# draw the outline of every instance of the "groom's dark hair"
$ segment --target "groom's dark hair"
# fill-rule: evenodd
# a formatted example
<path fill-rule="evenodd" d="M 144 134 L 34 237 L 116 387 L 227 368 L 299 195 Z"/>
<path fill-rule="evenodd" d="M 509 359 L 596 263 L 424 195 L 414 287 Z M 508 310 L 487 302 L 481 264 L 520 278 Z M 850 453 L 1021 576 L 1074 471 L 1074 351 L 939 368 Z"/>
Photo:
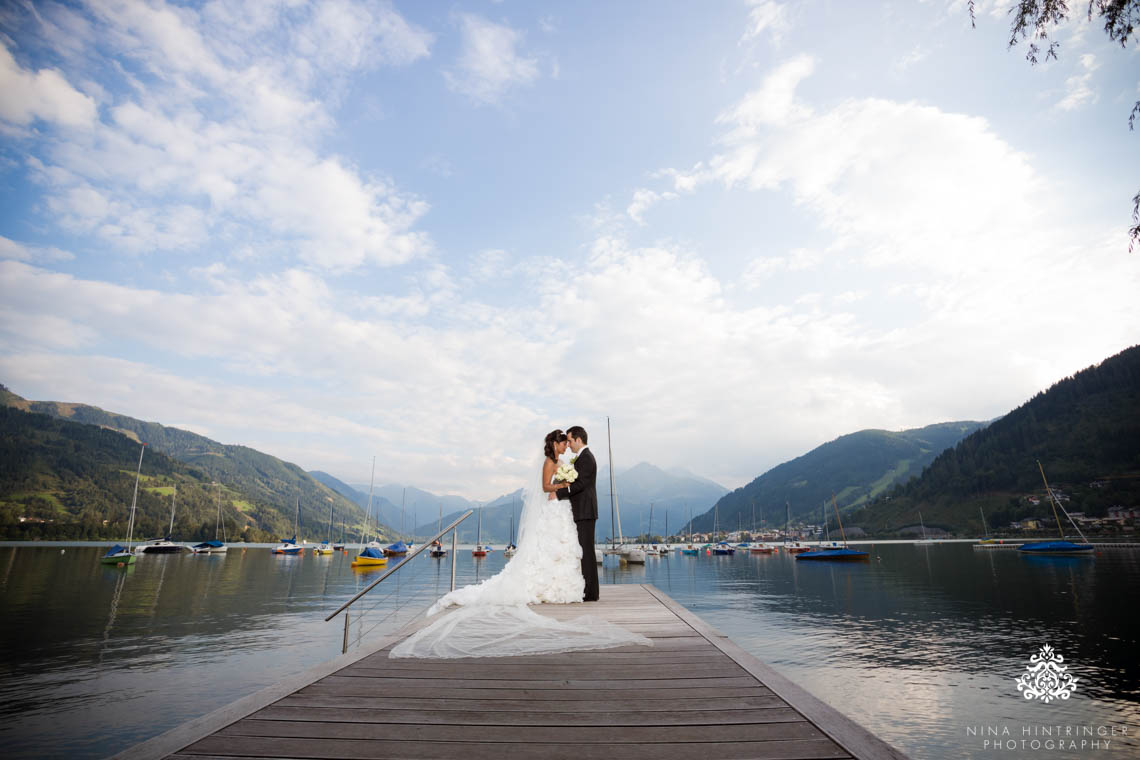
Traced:
<path fill-rule="evenodd" d="M 572 426 L 566 430 L 566 435 L 575 437 L 577 439 L 581 440 L 583 444 L 588 444 L 588 438 L 586 430 L 580 426 Z"/>

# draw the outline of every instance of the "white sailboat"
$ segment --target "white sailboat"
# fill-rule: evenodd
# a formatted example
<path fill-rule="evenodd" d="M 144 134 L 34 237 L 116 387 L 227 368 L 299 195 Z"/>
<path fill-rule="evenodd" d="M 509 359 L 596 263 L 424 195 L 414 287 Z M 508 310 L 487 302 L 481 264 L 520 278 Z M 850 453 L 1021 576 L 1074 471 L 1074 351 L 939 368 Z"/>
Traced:
<path fill-rule="evenodd" d="M 145 449 L 145 442 L 140 449 L 140 455 L 136 475 L 136 480 L 128 522 L 127 539 L 127 548 L 116 543 L 100 560 L 101 564 L 117 565 L 129 565 L 136 562 L 136 557 L 132 549 L 132 539 L 137 503 L 137 497 L 139 482 L 141 475 L 141 466 Z"/>
<path fill-rule="evenodd" d="M 216 512 L 215 539 L 201 542 L 191 547 L 191 550 L 196 554 L 217 554 L 226 553 L 227 549 L 225 541 L 225 533 L 224 522 L 221 518 L 220 497 L 219 491 L 215 487 Z M 223 537 L 219 541 L 219 531 Z"/>
<path fill-rule="evenodd" d="M 621 562 L 632 564 L 644 564 L 646 559 L 645 551 L 637 547 L 625 546 L 621 527 L 620 508 L 617 493 L 612 452 L 612 440 L 609 417 L 607 417 L 607 443 L 609 460 L 611 495 L 611 503 L 618 543 L 615 551 L 618 555 Z"/>
<path fill-rule="evenodd" d="M 934 540 L 927 537 L 927 536 L 922 518 L 921 511 L 919 511 L 920 525 L 922 532 L 923 539 L 915 541 L 915 545 L 926 545 L 933 544 Z"/>
<path fill-rule="evenodd" d="M 172 506 L 170 524 L 166 536 L 164 537 L 149 539 L 140 546 L 139 550 L 143 553 L 180 553 L 188 548 L 184 546 L 173 542 L 169 539 L 173 533 L 173 528 L 175 513 L 177 487 L 175 484 L 172 496 Z"/>

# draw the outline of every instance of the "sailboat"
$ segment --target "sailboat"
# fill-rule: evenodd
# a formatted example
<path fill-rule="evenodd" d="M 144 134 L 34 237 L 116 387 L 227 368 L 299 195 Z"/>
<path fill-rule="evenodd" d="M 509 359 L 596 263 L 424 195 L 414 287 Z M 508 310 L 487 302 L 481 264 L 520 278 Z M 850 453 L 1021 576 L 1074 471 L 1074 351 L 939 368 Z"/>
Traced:
<path fill-rule="evenodd" d="M 510 538 L 508 546 L 504 549 L 504 555 L 508 557 L 512 556 L 518 551 L 515 542 L 514 519 L 514 510 L 515 504 L 513 499 L 512 501 L 512 510 L 510 516 L 510 529 L 509 534 Z"/>
<path fill-rule="evenodd" d="M 719 537 L 719 516 L 718 505 L 714 505 L 714 529 L 713 533 L 714 543 L 712 550 L 713 555 L 727 556 L 731 556 L 735 554 L 735 548 L 724 540 L 717 540 Z"/>
<path fill-rule="evenodd" d="M 617 496 L 616 479 L 613 465 L 612 446 L 612 437 L 610 427 L 610 420 L 607 415 L 607 440 L 610 475 L 612 519 L 615 523 L 618 543 L 616 549 L 611 550 L 618 554 L 620 562 L 631 564 L 645 564 L 646 553 L 638 547 L 628 547 L 624 545 L 624 538 L 622 534 L 619 500 Z"/>
<path fill-rule="evenodd" d="M 785 501 L 786 511 L 786 518 L 784 536 L 784 552 L 794 555 L 810 551 L 810 547 L 802 544 L 798 541 L 790 542 L 790 502 Z"/>
<path fill-rule="evenodd" d="M 183 545 L 175 543 L 170 540 L 173 530 L 177 489 L 175 484 L 172 496 L 172 505 L 170 525 L 167 533 L 164 537 L 149 539 L 140 546 L 140 551 L 144 553 L 180 553 L 187 549 Z"/>
<path fill-rule="evenodd" d="M 215 534 L 215 539 L 201 542 L 192 546 L 191 549 L 195 554 L 221 554 L 227 552 L 227 548 L 224 538 L 224 523 L 221 518 L 220 497 L 220 493 L 215 486 L 216 515 Z M 224 540 L 219 540 L 219 526 Z"/>
<path fill-rule="evenodd" d="M 681 549 L 682 555 L 687 556 L 699 556 L 699 549 L 693 545 L 692 520 L 691 508 L 688 509 L 689 517 L 689 541 L 688 546 Z"/>
<path fill-rule="evenodd" d="M 776 547 L 767 543 L 762 542 L 758 543 L 752 543 L 749 550 L 751 554 L 772 554 L 777 552 Z M 753 511 L 753 518 L 752 533 L 754 539 L 756 535 L 755 510 L 754 500 L 752 505 Z M 761 523 L 763 523 L 763 506 L 761 509 Z"/>
<path fill-rule="evenodd" d="M 385 566 L 388 561 L 379 542 L 375 540 L 366 543 L 371 515 L 372 499 L 374 482 L 375 456 L 372 465 L 372 473 L 370 479 L 369 501 L 361 537 L 361 550 L 350 565 L 356 568 L 365 568 Z M 377 531 L 379 521 L 377 517 Z"/>
<path fill-rule="evenodd" d="M 918 512 L 920 521 L 920 525 L 922 532 L 923 539 L 915 541 L 915 545 L 926 545 L 933 544 L 934 540 L 927 537 L 927 536 L 922 518 L 921 511 Z"/>
<path fill-rule="evenodd" d="M 660 556 L 660 554 L 655 544 L 652 543 L 653 533 L 652 535 L 653 502 L 651 502 L 649 514 L 649 525 L 647 534 L 650 544 L 648 548 L 643 547 L 643 549 L 646 553 L 646 555 L 655 557 Z"/>
<path fill-rule="evenodd" d="M 1018 550 L 1029 556 L 1084 556 L 1095 557 L 1095 547 L 1089 543 L 1063 506 L 1060 506 L 1049 485 L 1039 460 L 1038 465 L 1045 485 L 1046 491 L 1053 509 L 1056 522 L 1061 537 L 1059 541 L 1030 542 L 1021 545 Z M 1080 536 L 1083 543 L 1069 542 L 1065 537 L 1057 511 L 1059 505 Z"/>
<path fill-rule="evenodd" d="M 334 549 L 331 538 L 333 525 L 334 509 L 330 505 L 330 518 L 328 532 L 328 538 L 314 549 L 316 555 L 330 555 L 333 553 Z"/>
<path fill-rule="evenodd" d="M 991 537 L 988 531 L 988 526 L 986 522 L 983 509 L 979 506 L 979 510 L 983 527 L 984 537 L 978 541 L 978 545 L 990 545 L 999 543 L 998 539 Z"/>
<path fill-rule="evenodd" d="M 833 505 L 843 540 L 843 546 L 834 543 L 829 547 L 823 547 L 813 550 L 797 554 L 796 560 L 858 561 L 869 560 L 869 553 L 849 548 L 834 494 L 833 495 Z"/>
<path fill-rule="evenodd" d="M 472 551 L 472 557 L 485 557 L 487 554 L 487 549 L 482 545 L 481 534 L 482 508 L 480 508 L 479 511 L 477 527 L 477 539 L 476 544 Z"/>
<path fill-rule="evenodd" d="M 127 539 L 127 544 L 125 548 L 118 544 L 113 545 L 99 560 L 103 564 L 119 566 L 126 566 L 136 562 L 136 557 L 132 549 L 132 539 L 137 503 L 137 497 L 139 482 L 141 475 L 141 465 L 145 448 L 145 442 L 140 449 L 140 455 L 136 475 L 136 480 L 128 522 Z"/>
<path fill-rule="evenodd" d="M 298 496 L 295 517 L 295 530 L 292 539 L 282 539 L 280 543 L 272 548 L 273 555 L 282 555 L 293 556 L 300 555 L 302 551 L 302 547 L 297 544 L 297 536 L 299 528 L 299 514 L 300 500 Z"/>
<path fill-rule="evenodd" d="M 332 544 L 332 548 L 336 551 L 343 551 L 345 548 L 345 523 L 342 517 L 342 536 L 340 541 Z"/>
<path fill-rule="evenodd" d="M 448 552 L 443 547 L 438 538 L 433 543 L 431 548 L 429 551 L 429 556 L 433 558 L 444 558 Z M 437 524 L 437 536 L 442 529 L 442 503 L 439 504 L 439 516 Z"/>

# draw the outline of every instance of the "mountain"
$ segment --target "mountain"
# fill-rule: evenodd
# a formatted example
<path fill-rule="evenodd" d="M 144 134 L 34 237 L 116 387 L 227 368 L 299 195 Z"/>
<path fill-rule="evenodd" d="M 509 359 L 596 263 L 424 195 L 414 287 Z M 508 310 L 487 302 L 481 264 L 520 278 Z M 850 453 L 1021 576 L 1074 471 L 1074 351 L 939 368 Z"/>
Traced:
<path fill-rule="evenodd" d="M 651 464 L 644 462 L 617 473 L 616 482 L 623 535 L 630 538 L 649 531 L 650 504 L 653 508 L 653 533 L 660 535 L 665 532 L 666 519 L 671 531 L 676 532 L 688 519 L 690 506 L 694 514 L 707 508 L 728 490 L 711 481 L 682 472 L 669 473 Z M 501 496 L 483 506 L 483 539 L 493 544 L 505 543 L 509 534 L 512 509 L 517 522 L 522 490 Z M 597 483 L 599 505 L 598 536 L 608 536 L 611 532 L 609 469 L 603 466 L 599 471 Z M 477 516 L 473 515 L 460 528 L 460 542 L 475 542 Z M 443 515 L 443 526 L 458 518 L 464 510 L 477 505 L 465 505 Z M 434 534 L 437 521 L 428 521 L 417 527 L 416 532 L 421 536 Z"/>
<path fill-rule="evenodd" d="M 410 514 L 405 520 L 398 505 L 374 492 L 371 503 L 372 515 L 377 515 L 381 525 L 388 527 L 393 534 L 401 534 L 403 524 L 409 530 L 412 526 L 412 520 Z M 329 474 L 321 471 L 308 471 L 310 476 L 357 504 L 363 510 L 367 510 L 369 506 L 369 498 L 367 492 L 362 492 L 356 487 L 349 485 Z M 352 538 L 353 534 L 349 534 L 350 541 Z"/>
<path fill-rule="evenodd" d="M 982 534 L 980 509 L 984 509 L 989 528 L 1002 527 L 1015 520 L 1043 518 L 1052 531 L 1055 522 L 1037 463 L 1041 464 L 1052 487 L 1063 491 L 1067 511 L 1085 512 L 1090 517 L 1104 516 L 1110 506 L 1140 506 L 1140 346 L 1134 346 L 1051 386 L 984 429 L 975 432 L 936 458 L 919 478 L 897 488 L 844 519 L 880 536 L 907 530 L 918 522 L 917 513 L 921 509 L 924 523 L 971 535 Z"/>
<path fill-rule="evenodd" d="M 298 466 L 244 446 L 222 444 L 194 433 L 76 403 L 29 401 L 0 386 L 0 402 L 3 406 L 79 424 L 115 431 L 131 441 L 147 443 L 149 454 L 156 452 L 187 465 L 205 481 L 220 483 L 229 493 L 234 510 L 245 516 L 246 522 L 259 538 L 250 540 L 272 540 L 283 535 L 292 535 L 297 500 L 300 499 L 301 536 L 313 539 L 324 538 L 332 510 L 337 523 L 346 519 L 349 533 L 359 532 L 365 514 L 354 502 L 316 480 Z M 91 451 L 77 448 L 71 457 L 58 456 L 50 461 L 62 468 L 82 468 L 81 458 Z M 85 493 L 96 498 L 88 488 Z M 133 474 L 133 465 L 126 468 Z"/>
<path fill-rule="evenodd" d="M 29 412 L 10 406 L 0 406 L 0 536 L 7 538 L 101 539 L 125 537 L 141 444 L 116 431 Z M 217 506 L 220 501 L 226 535 L 232 539 L 269 540 L 255 517 L 246 507 L 240 493 L 224 487 L 215 487 L 207 473 L 148 448 L 143 458 L 138 496 L 135 537 L 144 539 L 171 533 L 184 541 L 214 538 Z M 170 514 L 177 488 L 176 523 L 170 532 Z"/>
<path fill-rule="evenodd" d="M 803 455 L 771 469 L 745 486 L 725 495 L 715 505 L 721 529 L 732 531 L 739 524 L 747 529 L 751 524 L 754 504 L 758 529 L 762 518 L 768 528 L 783 526 L 786 501 L 793 517 L 817 523 L 822 503 L 831 501 L 833 493 L 841 510 L 856 507 L 877 496 L 899 481 L 916 476 L 943 451 L 986 424 L 980 422 L 962 421 L 936 424 L 905 431 L 865 430 L 842 436 Z M 713 530 L 714 511 L 710 510 L 693 520 L 693 530 L 700 532 Z"/>

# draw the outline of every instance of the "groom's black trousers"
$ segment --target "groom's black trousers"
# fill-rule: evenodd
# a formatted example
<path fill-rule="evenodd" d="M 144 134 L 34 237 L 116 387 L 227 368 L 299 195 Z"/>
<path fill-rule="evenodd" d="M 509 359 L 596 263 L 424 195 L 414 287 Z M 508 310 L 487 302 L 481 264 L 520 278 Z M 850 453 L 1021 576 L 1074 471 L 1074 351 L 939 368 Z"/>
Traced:
<path fill-rule="evenodd" d="M 582 573 L 585 583 L 583 601 L 599 601 L 599 585 L 595 549 L 595 530 L 596 520 L 576 521 L 579 542 L 582 548 L 582 556 L 581 563 Z"/>

